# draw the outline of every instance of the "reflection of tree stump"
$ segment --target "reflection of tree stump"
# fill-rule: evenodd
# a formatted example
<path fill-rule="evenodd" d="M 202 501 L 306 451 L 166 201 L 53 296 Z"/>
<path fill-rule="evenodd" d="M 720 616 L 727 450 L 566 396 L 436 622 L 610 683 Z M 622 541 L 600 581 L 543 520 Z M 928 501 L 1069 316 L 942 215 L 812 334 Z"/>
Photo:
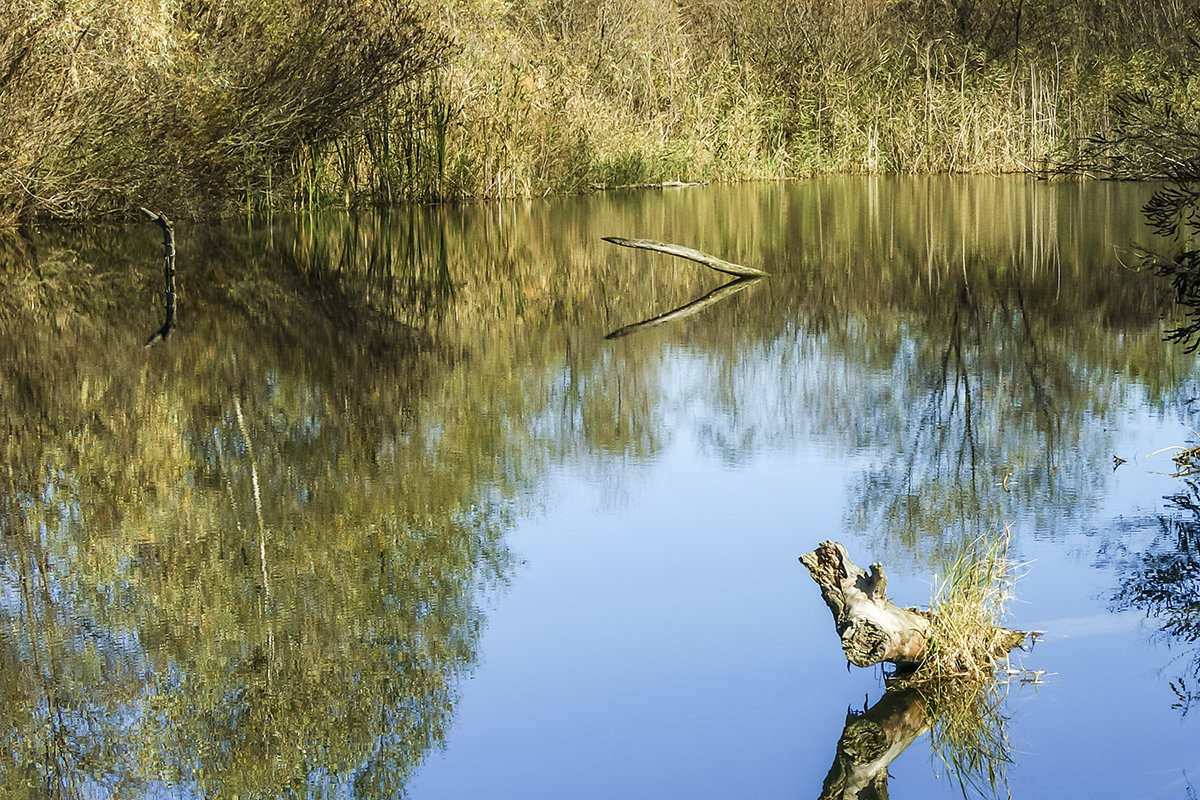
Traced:
<path fill-rule="evenodd" d="M 888 767 L 914 740 L 929 728 L 927 703 L 917 690 L 908 689 L 900 691 L 887 691 L 879 702 L 861 714 L 849 714 L 837 747 L 835 759 L 822 787 L 821 800 L 862 800 L 888 797 Z"/>
<path fill-rule="evenodd" d="M 147 346 L 166 339 L 175 326 L 176 310 L 175 255 L 173 223 L 165 216 L 142 207 L 140 210 L 153 222 L 159 226 L 163 233 L 165 292 L 165 319 L 162 327 L 151 336 L 146 342 Z"/>
<path fill-rule="evenodd" d="M 850 662 L 862 668 L 886 661 L 902 667 L 914 667 L 925 659 L 930 619 L 928 613 L 896 606 L 886 598 L 886 577 L 880 564 L 872 564 L 869 573 L 853 563 L 841 543 L 824 542 L 813 552 L 805 554 L 800 559 L 821 589 L 823 598 L 832 612 L 845 655 Z"/>

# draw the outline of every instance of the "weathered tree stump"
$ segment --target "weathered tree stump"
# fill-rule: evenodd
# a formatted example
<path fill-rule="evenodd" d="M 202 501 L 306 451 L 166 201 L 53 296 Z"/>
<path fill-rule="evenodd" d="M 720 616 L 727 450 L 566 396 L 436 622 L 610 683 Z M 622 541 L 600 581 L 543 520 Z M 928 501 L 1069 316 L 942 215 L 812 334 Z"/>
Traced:
<path fill-rule="evenodd" d="M 855 666 L 866 667 L 886 661 L 902 668 L 916 667 L 925 659 L 930 619 L 928 612 L 898 607 L 886 598 L 886 578 L 881 564 L 873 563 L 868 572 L 854 564 L 842 544 L 828 541 L 799 558 L 821 589 L 822 596 L 834 616 L 835 624 L 846 658 Z"/>

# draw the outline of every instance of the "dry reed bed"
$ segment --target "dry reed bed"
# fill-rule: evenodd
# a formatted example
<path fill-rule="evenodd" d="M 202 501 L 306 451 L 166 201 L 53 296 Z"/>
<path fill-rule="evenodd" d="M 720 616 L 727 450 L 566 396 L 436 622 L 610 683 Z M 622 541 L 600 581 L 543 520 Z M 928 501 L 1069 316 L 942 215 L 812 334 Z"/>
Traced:
<path fill-rule="evenodd" d="M 486 0 L 366 4 L 343 0 L 230 0 L 217 6 L 150 0 L 96 4 L 73 0 L 15 0 L 0 11 L 0 226 L 46 217 L 95 217 L 145 204 L 195 216 L 267 209 L 540 195 L 670 180 L 732 180 L 832 172 L 1000 172 L 1040 168 L 1070 158 L 1073 141 L 1105 131 L 1113 98 L 1167 82 L 1187 92 L 1195 54 L 1185 45 L 1186 18 L 1175 2 L 1109 2 L 1101 15 L 1093 3 L 1024 3 L 1019 17 L 1007 3 L 983 0 L 966 16 L 931 0 L 857 0 L 837 6 L 812 0 L 740 5 L 720 0 L 531 0 L 503 5 Z"/>

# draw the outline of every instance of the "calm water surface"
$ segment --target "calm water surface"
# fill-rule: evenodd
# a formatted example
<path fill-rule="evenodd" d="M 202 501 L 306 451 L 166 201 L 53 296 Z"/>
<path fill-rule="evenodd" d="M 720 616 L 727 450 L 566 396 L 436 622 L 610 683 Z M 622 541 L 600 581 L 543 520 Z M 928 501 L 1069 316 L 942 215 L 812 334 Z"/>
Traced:
<path fill-rule="evenodd" d="M 961 770 L 942 716 L 890 765 L 893 798 L 1012 797 L 1193 798 L 1200 787 L 1200 584 L 1200 484 L 1174 474 L 1171 448 L 1196 444 L 1197 358 L 1162 343 L 1165 287 L 1126 266 L 1150 240 L 1138 212 L 1150 186 L 938 178 L 837 180 L 631 193 L 467 209 L 258 221 L 221 228 L 179 226 L 180 328 L 164 345 L 141 346 L 161 322 L 161 246 L 152 225 L 76 233 L 56 231 L 0 249 L 0 429 L 7 431 L 0 485 L 0 784 L 6 797 L 764 798 L 837 796 L 830 771 L 846 721 L 884 696 L 879 670 L 847 670 L 827 608 L 796 557 L 828 538 L 844 542 L 858 563 L 884 562 L 896 602 L 923 605 L 960 543 L 1009 527 L 1020 570 L 1011 624 L 1046 631 L 1044 642 L 1012 659 L 1043 681 L 1002 686 L 984 729 L 993 733 L 992 759 Z M 722 277 L 689 262 L 603 243 L 607 234 L 678 242 L 773 273 L 691 314 L 608 340 L 606 334 L 683 306 L 723 285 Z"/>

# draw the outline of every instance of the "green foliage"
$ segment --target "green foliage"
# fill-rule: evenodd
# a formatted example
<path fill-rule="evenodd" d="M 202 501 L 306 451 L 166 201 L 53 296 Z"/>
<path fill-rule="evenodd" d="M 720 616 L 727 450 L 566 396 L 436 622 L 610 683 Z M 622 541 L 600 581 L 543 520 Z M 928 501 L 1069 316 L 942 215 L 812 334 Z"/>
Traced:
<path fill-rule="evenodd" d="M 1169 281 L 1177 308 L 1182 311 L 1183 320 L 1166 332 L 1166 339 L 1183 344 L 1189 353 L 1200 347 L 1200 249 L 1196 246 L 1200 230 L 1200 44 L 1190 37 L 1187 46 L 1174 53 L 1170 61 L 1142 55 L 1133 61 L 1131 84 L 1111 104 L 1111 119 L 1103 132 L 1086 140 L 1077 161 L 1067 167 L 1121 179 L 1165 179 L 1169 182 L 1155 193 L 1143 208 L 1144 217 L 1161 238 L 1154 248 L 1141 251 L 1141 268 Z M 1192 19 L 1191 31 L 1200 26 L 1200 17 Z"/>

